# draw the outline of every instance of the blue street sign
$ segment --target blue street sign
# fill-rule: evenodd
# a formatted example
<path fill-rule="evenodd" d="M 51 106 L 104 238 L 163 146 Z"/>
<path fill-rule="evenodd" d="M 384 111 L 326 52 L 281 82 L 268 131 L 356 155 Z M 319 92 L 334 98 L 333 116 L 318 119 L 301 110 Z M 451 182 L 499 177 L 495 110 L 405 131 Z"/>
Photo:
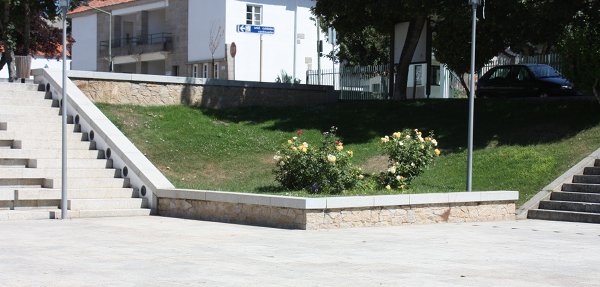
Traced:
<path fill-rule="evenodd" d="M 274 27 L 268 26 L 249 25 L 245 24 L 241 24 L 237 25 L 237 32 L 244 33 L 249 33 L 268 34 L 274 34 L 275 30 Z"/>

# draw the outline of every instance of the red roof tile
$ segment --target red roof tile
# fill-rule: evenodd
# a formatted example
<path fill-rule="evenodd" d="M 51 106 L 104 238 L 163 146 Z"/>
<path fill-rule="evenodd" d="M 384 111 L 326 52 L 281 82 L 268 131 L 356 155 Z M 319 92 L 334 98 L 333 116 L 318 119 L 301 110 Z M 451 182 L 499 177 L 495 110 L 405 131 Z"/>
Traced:
<path fill-rule="evenodd" d="M 99 8 L 111 6 L 136 1 L 134 0 L 93 0 L 88 2 L 89 6 Z M 68 14 L 70 15 L 86 11 L 93 9 L 85 5 L 84 7 L 83 5 L 71 10 Z"/>

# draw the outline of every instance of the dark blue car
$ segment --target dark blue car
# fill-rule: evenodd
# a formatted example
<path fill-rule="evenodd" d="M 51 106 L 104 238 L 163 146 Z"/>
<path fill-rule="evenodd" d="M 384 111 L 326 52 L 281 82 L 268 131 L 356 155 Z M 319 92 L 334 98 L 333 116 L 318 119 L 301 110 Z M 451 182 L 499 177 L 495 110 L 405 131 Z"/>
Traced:
<path fill-rule="evenodd" d="M 485 98 L 500 97 L 540 97 L 563 96 L 572 96 L 580 94 L 574 88 L 572 83 L 549 65 L 537 64 L 521 64 L 519 65 L 506 65 L 494 67 L 486 73 L 478 80 L 476 93 L 477 97 Z"/>

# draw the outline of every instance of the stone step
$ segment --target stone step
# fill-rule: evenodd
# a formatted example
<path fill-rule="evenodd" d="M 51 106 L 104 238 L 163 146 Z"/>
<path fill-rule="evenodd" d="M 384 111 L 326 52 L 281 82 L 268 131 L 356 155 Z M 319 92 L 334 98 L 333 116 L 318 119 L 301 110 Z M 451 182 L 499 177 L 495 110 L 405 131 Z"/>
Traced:
<path fill-rule="evenodd" d="M 44 89 L 43 85 L 36 84 L 30 83 L 18 83 L 0 82 L 0 93 L 4 93 L 7 91 L 40 91 L 44 90 Z"/>
<path fill-rule="evenodd" d="M 566 183 L 562 185 L 562 191 L 574 192 L 595 193 L 600 193 L 600 184 L 579 183 Z"/>
<path fill-rule="evenodd" d="M 28 159 L 24 159 L 18 158 L 20 159 L 15 159 L 7 158 L 9 159 L 4 158 L 0 158 L 0 168 L 25 168 L 29 166 L 31 164 L 32 160 Z"/>
<path fill-rule="evenodd" d="M 549 220 L 558 221 L 578 222 L 587 223 L 600 223 L 600 214 L 594 213 L 577 212 L 567 211 L 549 210 L 535 209 L 531 209 L 528 213 L 528 218 L 533 219 Z"/>
<path fill-rule="evenodd" d="M 62 170 L 59 168 L 50 169 L 38 168 L 14 168 L 10 169 L 3 169 L 0 174 L 0 178 L 60 178 L 62 174 Z M 88 168 L 68 168 L 67 173 L 68 178 L 112 178 L 119 177 L 121 174 L 120 170 L 103 168 L 92 169 Z"/>
<path fill-rule="evenodd" d="M 555 210 L 572 211 L 579 212 L 596 213 L 600 213 L 600 203 L 579 202 L 567 201 L 540 201 L 539 209 Z"/>
<path fill-rule="evenodd" d="M 11 99 L 25 99 L 23 98 L 30 99 L 51 99 L 49 92 L 48 94 L 44 91 L 2 91 L 0 88 L 0 98 Z"/>
<path fill-rule="evenodd" d="M 62 117 L 57 112 L 53 110 L 49 110 L 49 111 L 42 113 L 37 114 L 33 113 L 20 113 L 10 112 L 0 113 L 0 122 L 6 123 L 10 123 L 14 130 L 18 132 L 19 128 L 27 127 L 31 128 L 32 123 L 34 123 L 36 128 L 40 123 L 43 127 L 47 126 L 62 125 Z M 69 124 L 73 124 L 73 117 L 69 115 L 67 119 Z"/>
<path fill-rule="evenodd" d="M 600 167 L 585 167 L 584 170 L 583 174 L 586 175 L 600 175 Z"/>
<path fill-rule="evenodd" d="M 24 187 L 43 187 L 47 184 L 47 179 L 43 178 L 0 178 L 0 187 L 6 189 Z"/>
<path fill-rule="evenodd" d="M 32 123 L 31 121 L 10 121 L 3 124 L 5 128 L 0 130 L 10 132 L 21 135 L 22 134 L 30 134 L 53 133 L 60 133 L 62 136 L 62 122 L 59 116 L 58 118 L 52 120 Z M 81 133 L 81 126 L 74 124 L 67 124 L 67 135 L 69 136 L 74 133 Z"/>
<path fill-rule="evenodd" d="M 14 188 L 12 189 L 0 187 L 0 201 L 10 201 L 15 200 L 15 196 L 19 200 L 59 200 L 62 196 L 62 189 L 46 188 Z M 71 199 L 95 199 L 118 198 L 130 198 L 137 197 L 137 192 L 130 188 L 97 188 L 77 189 L 69 188 L 67 191 L 67 197 Z"/>
<path fill-rule="evenodd" d="M 44 116 L 55 115 L 59 115 L 61 110 L 57 107 L 51 107 L 51 105 L 46 106 L 42 107 L 38 106 L 31 106 L 9 105 L 2 105 L 0 108 L 0 114 L 7 115 L 17 115 L 32 114 Z"/>
<path fill-rule="evenodd" d="M 26 149 L 62 149 L 62 140 L 31 141 L 29 141 L 17 141 L 13 144 L 13 148 Z M 96 150 L 96 145 L 95 141 L 82 141 L 71 137 L 71 139 L 67 136 L 67 146 L 68 150 L 67 153 L 72 150 Z"/>
<path fill-rule="evenodd" d="M 99 188 L 126 188 L 130 187 L 130 182 L 128 178 L 67 178 L 68 182 L 67 185 L 68 189 L 76 189 Z M 42 187 L 60 189 L 62 180 L 61 178 L 57 178 L 53 179 L 46 179 Z"/>
<path fill-rule="evenodd" d="M 149 216 L 151 211 L 145 208 L 137 208 L 133 209 L 120 209 L 98 210 L 72 210 L 68 212 L 68 218 L 87 218 L 110 217 L 121 217 L 144 216 Z M 55 215 L 56 219 L 60 217 L 60 211 Z"/>
<path fill-rule="evenodd" d="M 112 160 L 102 159 L 74 159 L 72 158 L 67 160 L 67 166 L 69 169 L 74 168 L 87 168 L 91 169 L 112 168 L 113 164 Z M 35 160 L 30 160 L 30 168 L 43 168 L 60 169 L 62 166 L 62 159 L 37 159 Z"/>
<path fill-rule="evenodd" d="M 136 209 L 143 208 L 143 198 L 115 198 L 113 199 L 72 199 L 68 200 L 68 206 L 69 210 L 101 210 L 124 209 Z"/>
<path fill-rule="evenodd" d="M 60 210 L 56 209 L 43 209 L 21 210 L 0 210 L 0 221 L 17 220 L 36 220 L 51 219 L 55 219 L 55 215 L 60 215 Z"/>
<path fill-rule="evenodd" d="M 31 132 L 31 131 L 23 129 L 18 130 L 0 130 L 0 139 L 8 139 L 31 140 L 49 140 L 47 139 L 56 140 L 62 140 L 62 131 Z M 74 139 L 72 140 L 87 141 L 88 139 L 88 134 L 86 133 L 69 131 L 66 136 L 69 140 Z"/>
<path fill-rule="evenodd" d="M 100 210 L 72 210 L 68 211 L 67 215 L 69 219 L 84 218 L 113 217 L 150 216 L 150 209 L 137 208 L 139 209 L 122 209 Z M 61 210 L 56 208 L 54 209 L 43 209 L 21 210 L 0 210 L 0 221 L 19 220 L 34 220 L 55 219 L 59 219 L 61 216 Z"/>
<path fill-rule="evenodd" d="M 573 178 L 573 183 L 581 183 L 596 184 L 600 184 L 600 175 L 574 175 Z"/>
<path fill-rule="evenodd" d="M 46 99 L 44 97 L 44 93 L 42 92 L 40 97 L 19 97 L 22 95 L 16 95 L 13 97 L 8 97 L 0 96 L 0 106 L 5 106 L 12 107 L 10 106 L 31 107 L 58 107 L 58 100 Z"/>
<path fill-rule="evenodd" d="M 62 149 L 0 149 L 0 158 L 9 159 L 25 158 L 32 159 L 62 159 Z M 104 151 L 100 150 L 68 150 L 67 155 L 68 159 L 104 159 Z"/>
<path fill-rule="evenodd" d="M 552 192 L 551 195 L 550 199 L 553 200 L 562 201 L 585 202 L 596 203 L 600 203 L 600 194 L 594 193 L 571 192 Z"/>

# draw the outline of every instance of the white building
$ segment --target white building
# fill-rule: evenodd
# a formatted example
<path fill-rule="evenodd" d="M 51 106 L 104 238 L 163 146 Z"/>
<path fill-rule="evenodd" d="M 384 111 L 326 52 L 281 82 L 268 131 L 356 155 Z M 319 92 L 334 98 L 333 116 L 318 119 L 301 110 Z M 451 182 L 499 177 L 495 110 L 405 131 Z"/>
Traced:
<path fill-rule="evenodd" d="M 72 70 L 109 71 L 109 62 L 112 58 L 114 72 L 135 73 L 273 82 L 282 71 L 304 81 L 307 70 L 318 69 L 317 39 L 323 40 L 325 35 L 318 31 L 310 10 L 315 2 L 311 0 L 261 0 L 253 1 L 231 0 L 134 0 L 107 1 L 95 0 L 88 3 L 104 12 L 83 6 L 71 12 L 74 40 Z M 320 57 L 321 66 L 330 68 L 333 64 L 328 58 Z M 109 27 L 112 33 L 110 57 L 108 57 Z M 234 42 L 236 49 L 235 58 L 231 56 L 231 47 Z M 331 46 L 324 44 L 324 55 L 331 50 Z"/>

